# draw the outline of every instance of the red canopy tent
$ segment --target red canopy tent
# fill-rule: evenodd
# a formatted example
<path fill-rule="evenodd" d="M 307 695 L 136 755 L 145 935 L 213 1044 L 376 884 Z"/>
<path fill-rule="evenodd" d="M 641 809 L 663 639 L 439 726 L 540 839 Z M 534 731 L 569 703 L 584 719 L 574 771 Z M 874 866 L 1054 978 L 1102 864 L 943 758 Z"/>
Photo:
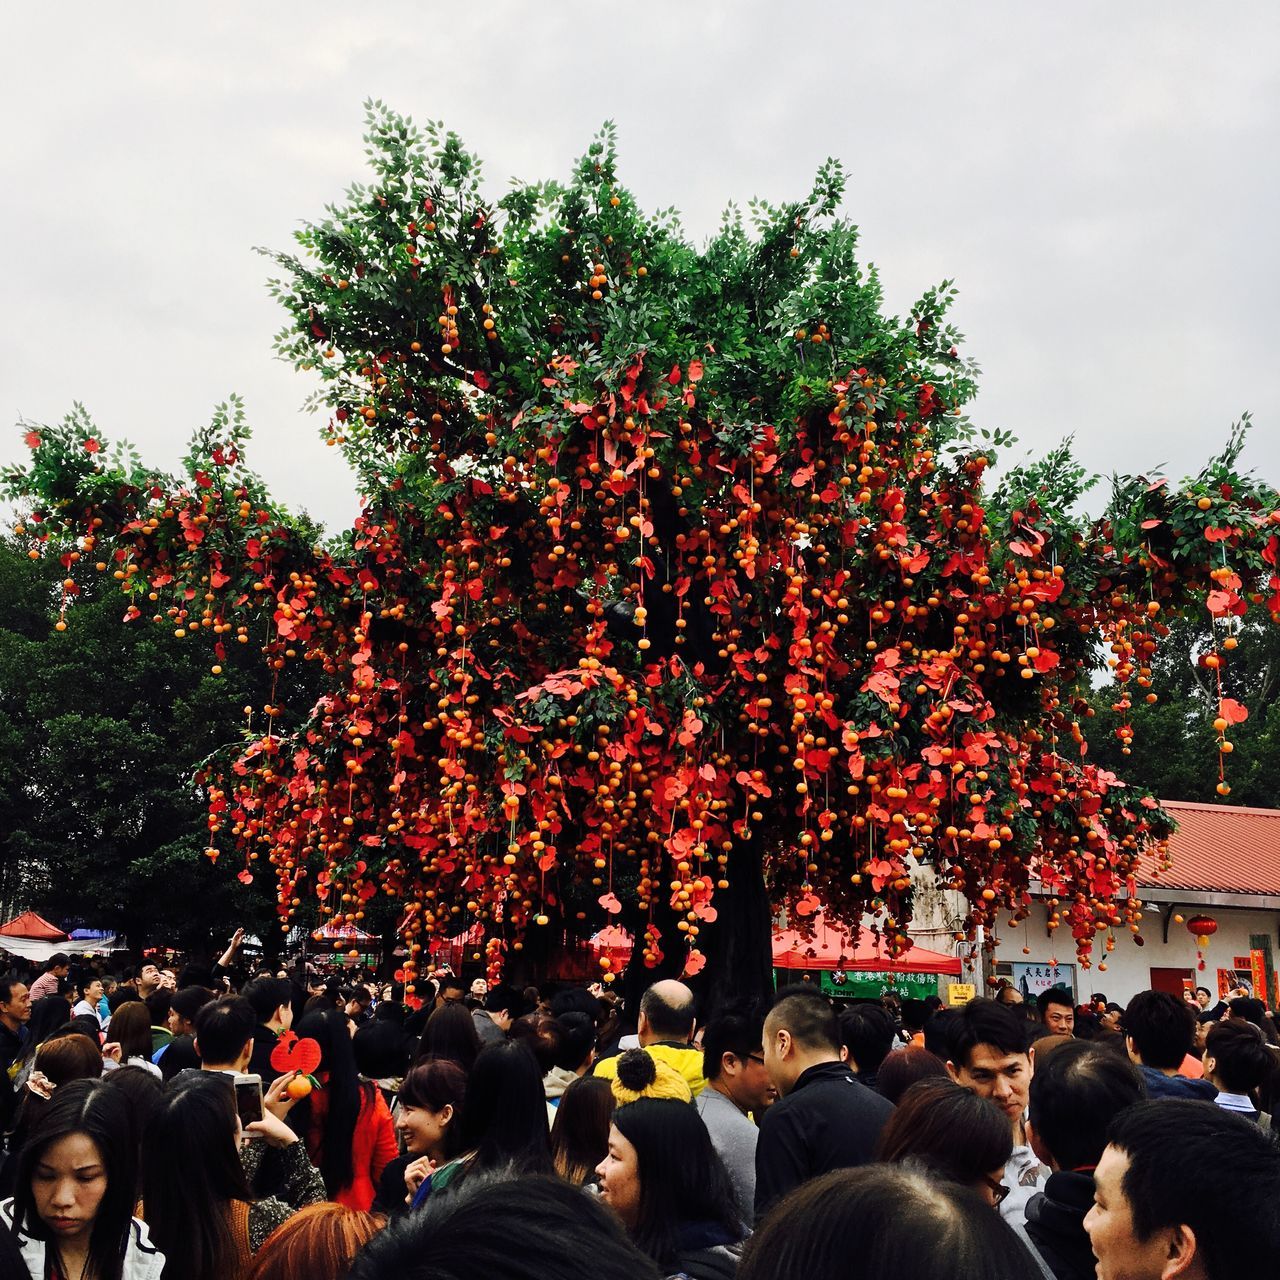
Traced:
<path fill-rule="evenodd" d="M 855 939 L 842 925 L 827 922 L 822 914 L 813 917 L 813 938 L 805 938 L 795 929 L 776 930 L 773 935 L 773 964 L 775 968 L 818 971 L 822 970 L 871 971 L 959 976 L 961 972 L 961 959 L 913 945 L 896 958 L 891 957 L 887 943 L 867 929 L 860 928 Z"/>
<path fill-rule="evenodd" d="M 68 934 L 50 923 L 33 911 L 26 911 L 0 926 L 0 936 L 51 942 L 59 942 L 67 940 Z"/>

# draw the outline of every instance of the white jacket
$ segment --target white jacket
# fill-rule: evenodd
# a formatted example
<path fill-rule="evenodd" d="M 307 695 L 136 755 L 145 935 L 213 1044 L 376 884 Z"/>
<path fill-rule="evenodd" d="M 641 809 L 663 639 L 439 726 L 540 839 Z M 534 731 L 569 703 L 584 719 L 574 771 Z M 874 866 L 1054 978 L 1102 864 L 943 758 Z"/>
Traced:
<path fill-rule="evenodd" d="M 133 1218 L 130 1225 L 123 1262 L 122 1280 L 159 1280 L 165 1264 L 164 1256 L 151 1244 L 147 1227 L 140 1219 Z M 33 1280 L 42 1280 L 46 1273 L 46 1243 L 29 1235 L 21 1228 L 16 1237 L 21 1255 Z M 7 1199 L 0 1203 L 0 1228 L 11 1231 L 14 1209 L 14 1199 Z"/>

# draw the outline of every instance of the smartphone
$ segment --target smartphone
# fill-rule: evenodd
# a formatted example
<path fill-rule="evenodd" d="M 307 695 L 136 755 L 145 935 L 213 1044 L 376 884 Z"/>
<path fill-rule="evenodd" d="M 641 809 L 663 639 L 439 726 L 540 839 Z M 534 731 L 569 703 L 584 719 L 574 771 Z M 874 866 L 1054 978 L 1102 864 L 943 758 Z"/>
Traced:
<path fill-rule="evenodd" d="M 247 1129 L 248 1125 L 264 1118 L 262 1079 L 258 1074 L 238 1074 L 234 1078 L 234 1085 L 237 1111 L 242 1127 Z"/>

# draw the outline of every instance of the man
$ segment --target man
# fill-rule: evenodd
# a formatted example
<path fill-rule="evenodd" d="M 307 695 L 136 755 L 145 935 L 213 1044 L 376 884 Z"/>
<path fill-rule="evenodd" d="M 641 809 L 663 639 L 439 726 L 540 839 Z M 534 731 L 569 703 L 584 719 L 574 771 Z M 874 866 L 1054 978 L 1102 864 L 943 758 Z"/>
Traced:
<path fill-rule="evenodd" d="M 144 1001 L 160 986 L 160 971 L 154 963 L 145 963 L 131 984 L 127 979 L 122 985 L 133 985 L 137 991 L 138 997 Z"/>
<path fill-rule="evenodd" d="M 522 1012 L 522 996 L 513 988 L 500 984 L 489 988 L 484 998 L 484 1006 L 472 1010 L 472 1018 L 482 1046 L 505 1042 L 512 1023 Z"/>
<path fill-rule="evenodd" d="M 58 952 L 52 955 L 46 962 L 42 974 L 36 978 L 30 989 L 30 998 L 32 1002 L 50 995 L 58 995 L 61 981 L 67 977 L 69 970 L 69 958 L 67 954 Z"/>
<path fill-rule="evenodd" d="M 1185 1058 L 1191 1053 L 1195 1034 L 1195 1018 L 1187 1002 L 1171 994 L 1149 990 L 1136 994 L 1126 1007 L 1122 1022 L 1129 1059 L 1142 1071 L 1150 1098 L 1187 1098 L 1211 1101 L 1217 1092 L 1208 1080 L 1188 1078 L 1178 1073 Z"/>
<path fill-rule="evenodd" d="M 1002 980 L 997 991 L 995 998 L 998 1003 L 1009 1005 L 1021 1005 L 1024 1000 L 1022 992 L 1007 980 Z"/>
<path fill-rule="evenodd" d="M 1259 1124 L 1263 1117 L 1250 1095 L 1280 1068 L 1280 1061 L 1268 1045 L 1261 1031 L 1250 1023 L 1235 1018 L 1211 1024 L 1207 1033 L 1202 1062 L 1204 1075 L 1218 1091 L 1214 1100 L 1215 1105 Z"/>
<path fill-rule="evenodd" d="M 17 1103 L 10 1070 L 23 1047 L 27 1037 L 27 1024 L 31 1015 L 31 1003 L 28 988 L 23 982 L 11 977 L 0 980 L 0 1122 L 0 1133 L 7 1130 Z"/>
<path fill-rule="evenodd" d="M 371 1020 L 373 999 L 372 993 L 366 985 L 357 983 L 354 987 L 343 989 L 344 1009 L 346 1016 L 358 1027 Z"/>
<path fill-rule="evenodd" d="M 1072 993 L 1061 987 L 1054 987 L 1041 993 L 1037 998 L 1037 1008 L 1041 1023 L 1048 1034 L 1074 1036 L 1075 1011 Z"/>
<path fill-rule="evenodd" d="M 764 1024 L 762 1045 L 765 1069 L 780 1098 L 763 1115 L 756 1150 L 755 1218 L 758 1222 L 773 1204 L 804 1181 L 833 1170 L 872 1162 L 882 1128 L 893 1111 L 893 1105 L 858 1082 L 840 1056 L 839 1024 L 830 1003 L 816 990 L 785 986 L 779 991 Z"/>
<path fill-rule="evenodd" d="M 758 1135 L 757 1123 L 773 1100 L 774 1091 L 763 1061 L 763 1019 L 730 1012 L 710 1020 L 703 1034 L 703 1073 L 707 1082 L 695 1103 L 731 1180 L 744 1223 L 753 1221 L 755 1186 L 755 1160 Z"/>
<path fill-rule="evenodd" d="M 293 1019 L 292 1005 L 294 993 L 292 983 L 285 979 L 261 978 L 246 985 L 241 994 L 251 1005 L 256 1021 L 253 1031 L 253 1044 L 249 1070 L 261 1076 L 265 1086 L 281 1074 L 272 1067 L 270 1059 L 282 1033 L 291 1028 Z"/>
<path fill-rule="evenodd" d="M 645 1049 L 653 1057 L 671 1067 L 683 1077 L 695 1098 L 707 1083 L 703 1074 L 703 1054 L 690 1045 L 695 1030 L 696 1012 L 693 993 L 686 985 L 674 980 L 663 980 L 649 987 L 641 997 L 637 1031 L 638 1046 Z M 608 1057 L 597 1063 L 594 1070 L 596 1076 L 607 1079 L 615 1079 L 617 1072 L 617 1057 Z"/>
<path fill-rule="evenodd" d="M 1276 1275 L 1280 1244 L 1280 1147 L 1256 1125 L 1205 1102 L 1178 1099 L 1138 1103 L 1115 1119 L 1095 1175 L 1095 1204 L 1083 1221 L 1097 1262 L 1097 1280 L 1253 1280 Z"/>
<path fill-rule="evenodd" d="M 1034 1194 L 1026 1205 L 1026 1234 L 1057 1280 L 1094 1280 L 1095 1261 L 1083 1220 L 1094 1202 L 1094 1172 L 1106 1145 L 1108 1128 L 1117 1114 L 1145 1097 L 1145 1087 L 1135 1067 L 1113 1051 L 1082 1041 L 1062 1041 L 1053 1051 L 1038 1060 L 1030 1083 L 1027 1134 L 1032 1149 L 1051 1171 L 1043 1191 Z"/>
<path fill-rule="evenodd" d="M 954 1081 L 995 1102 L 1004 1112 L 1009 1122 L 1014 1148 L 1001 1182 L 1009 1191 L 999 1208 L 1003 1216 L 1016 1223 L 1023 1219 L 1027 1202 L 1039 1187 L 1043 1171 L 1040 1162 L 1028 1142 L 1024 1123 L 1033 1066 L 1028 1052 L 1025 1021 L 1012 1008 L 988 999 L 975 999 L 954 1012 L 950 1029 L 951 1050 L 947 1063 L 948 1072 Z"/>
<path fill-rule="evenodd" d="M 857 1079 L 869 1088 L 875 1089 L 877 1074 L 881 1065 L 892 1049 L 894 1037 L 893 1021 L 880 1005 L 856 1004 L 839 1015 L 840 1036 L 845 1052 L 845 1060 Z M 935 1014 L 929 1025 L 936 1023 L 941 1014 Z"/>
<path fill-rule="evenodd" d="M 202 1070 L 235 1074 L 244 1072 L 248 1065 L 253 1047 L 256 1022 L 253 1007 L 244 997 L 226 996 L 205 1004 L 195 1016 L 195 1048 L 200 1057 Z"/>

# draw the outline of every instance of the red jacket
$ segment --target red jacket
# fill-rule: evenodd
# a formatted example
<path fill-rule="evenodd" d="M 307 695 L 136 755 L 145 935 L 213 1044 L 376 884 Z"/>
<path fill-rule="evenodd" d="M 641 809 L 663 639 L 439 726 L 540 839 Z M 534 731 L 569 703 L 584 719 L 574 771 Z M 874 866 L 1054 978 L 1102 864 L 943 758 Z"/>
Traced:
<path fill-rule="evenodd" d="M 362 1211 L 371 1210 L 378 1181 L 387 1164 L 399 1155 L 392 1117 L 379 1088 L 362 1081 L 360 1085 L 360 1109 L 352 1138 L 352 1177 L 350 1182 L 333 1194 L 332 1199 L 346 1207 Z M 313 1163 L 320 1168 L 327 1120 L 328 1100 L 325 1077 L 321 1076 L 321 1088 L 311 1094 L 311 1117 L 306 1147 Z"/>

